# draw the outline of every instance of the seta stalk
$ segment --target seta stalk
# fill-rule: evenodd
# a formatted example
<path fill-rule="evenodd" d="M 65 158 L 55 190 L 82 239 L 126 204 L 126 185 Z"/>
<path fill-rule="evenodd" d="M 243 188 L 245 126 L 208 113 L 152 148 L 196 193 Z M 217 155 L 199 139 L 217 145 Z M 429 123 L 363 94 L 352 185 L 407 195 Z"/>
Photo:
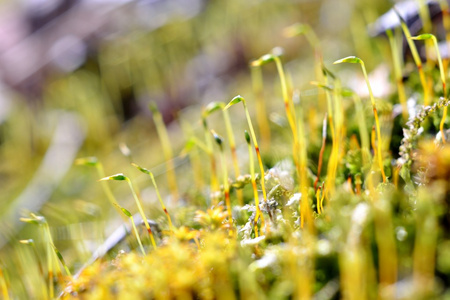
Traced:
<path fill-rule="evenodd" d="M 156 192 L 157 196 L 157 197 L 164 212 L 168 220 L 170 230 L 171 230 L 173 234 L 175 232 L 175 228 L 174 227 L 170 216 L 160 194 L 158 187 L 155 180 L 154 175 L 152 172 L 145 168 L 141 167 L 138 165 L 134 163 L 132 163 L 133 166 L 137 168 L 141 172 L 150 176 L 151 180 Z"/>
<path fill-rule="evenodd" d="M 348 63 L 356 63 L 360 64 L 366 83 L 368 88 L 372 106 L 373 114 L 374 112 L 376 131 L 378 140 L 377 143 L 377 155 L 379 167 L 381 172 L 384 184 L 387 181 L 386 176 L 384 171 L 382 155 L 381 147 L 382 143 L 380 128 L 379 119 L 374 96 L 368 78 L 364 62 L 363 60 L 355 56 L 348 56 L 350 57 L 343 58 L 334 62 L 333 64 Z"/>
<path fill-rule="evenodd" d="M 138 197 L 134 189 L 130 179 L 123 174 L 119 173 L 114 175 L 102 178 L 98 181 L 107 181 L 111 180 L 118 181 L 126 181 L 128 184 L 131 190 L 133 197 L 134 198 L 138 208 L 139 212 L 140 213 L 145 225 L 150 237 L 153 248 L 156 249 L 156 243 L 151 229 L 142 207 L 141 202 Z"/>
<path fill-rule="evenodd" d="M 410 37 L 410 39 L 415 40 L 432 40 L 436 53 L 438 60 L 441 81 L 443 90 L 443 94 L 444 98 L 447 98 L 446 79 L 445 73 L 439 49 L 438 43 L 436 38 L 433 34 L 429 34 L 428 33 L 413 37 Z M 446 142 L 444 128 L 445 123 L 447 115 L 447 106 L 445 106 L 443 111 L 443 115 L 440 124 L 440 130 L 442 138 L 443 143 L 445 144 Z"/>
<path fill-rule="evenodd" d="M 155 103 L 152 102 L 149 104 L 149 108 L 153 114 L 153 118 L 159 138 L 161 142 L 162 147 L 167 166 L 167 177 L 169 188 L 172 194 L 173 199 L 176 201 L 179 199 L 179 193 L 178 191 L 177 182 L 173 160 L 173 153 L 168 134 L 166 126 L 163 120 L 162 116 Z"/>

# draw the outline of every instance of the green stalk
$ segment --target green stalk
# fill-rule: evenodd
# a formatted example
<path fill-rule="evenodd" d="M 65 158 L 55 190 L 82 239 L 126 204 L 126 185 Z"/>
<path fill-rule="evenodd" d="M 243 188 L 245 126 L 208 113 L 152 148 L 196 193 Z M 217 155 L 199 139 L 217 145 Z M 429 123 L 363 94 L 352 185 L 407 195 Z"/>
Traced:
<path fill-rule="evenodd" d="M 421 60 L 416 47 L 412 39 L 411 40 L 411 35 L 408 27 L 406 23 L 394 6 L 394 9 L 401 22 L 401 26 L 409 46 L 414 60 L 419 72 L 419 75 L 420 79 L 424 92 L 424 105 L 426 106 L 430 104 L 430 96 L 424 71 L 423 68 Z"/>
<path fill-rule="evenodd" d="M 134 232 L 139 245 L 142 253 L 145 257 L 146 254 L 141 240 L 135 224 L 134 219 L 132 215 L 129 211 L 117 204 L 117 206 L 123 213 L 125 215 L 130 219 L 133 229 Z"/>
<path fill-rule="evenodd" d="M 210 182 L 211 186 L 212 195 L 216 195 L 214 194 L 219 191 L 219 185 L 217 175 L 217 168 L 215 159 L 214 154 L 212 142 L 207 123 L 206 118 L 202 118 L 202 121 L 205 138 L 206 144 L 207 153 L 208 153 L 210 159 L 211 183 Z M 215 202 L 215 196 L 213 196 Z"/>
<path fill-rule="evenodd" d="M 163 210 L 167 217 L 170 229 L 172 232 L 173 233 L 175 232 L 175 228 L 174 227 L 170 216 L 163 201 L 161 196 L 157 185 L 153 173 L 147 169 L 141 167 L 134 163 L 132 163 L 132 165 L 142 172 L 150 176 L 152 183 L 156 191 L 157 197 Z"/>
<path fill-rule="evenodd" d="M 252 66 L 260 66 L 272 61 L 274 61 L 276 65 L 280 80 L 281 87 L 283 98 L 284 105 L 288 122 L 290 126 L 293 136 L 293 160 L 296 167 L 297 175 L 300 184 L 301 176 L 301 169 L 299 163 L 299 159 L 300 147 L 298 139 L 297 123 L 293 101 L 289 95 L 285 73 L 280 59 L 278 55 L 271 54 L 267 54 L 252 62 Z"/>
<path fill-rule="evenodd" d="M 347 63 L 356 63 L 360 64 L 366 83 L 368 88 L 373 110 L 378 141 L 377 146 L 377 152 L 379 168 L 380 168 L 383 180 L 383 183 L 386 183 L 386 178 L 383 166 L 381 147 L 382 142 L 380 128 L 378 115 L 375 101 L 371 87 L 368 78 L 365 66 L 363 60 L 354 56 L 350 56 L 336 61 L 335 60 L 334 64 Z"/>
<path fill-rule="evenodd" d="M 162 116 L 157 107 L 155 103 L 150 103 L 149 107 L 153 114 L 153 117 L 157 131 L 158 135 L 160 139 L 163 150 L 163 153 L 166 161 L 167 167 L 167 177 L 169 188 L 171 191 L 173 199 L 176 201 L 179 199 L 179 196 L 175 171 L 175 168 L 173 162 L 173 153 L 166 127 L 162 118 Z"/>
<path fill-rule="evenodd" d="M 98 181 L 116 180 L 114 181 L 126 181 L 128 184 L 131 190 L 133 197 L 134 198 L 138 208 L 140 214 L 145 224 L 147 230 L 149 234 L 151 241 L 152 245 L 156 250 L 156 243 L 151 229 L 148 223 L 148 221 L 143 210 L 141 203 L 134 189 L 130 179 L 120 172 L 119 174 L 114 175 L 102 178 Z"/>
<path fill-rule="evenodd" d="M 323 156 L 325 148 L 326 143 L 327 129 L 327 115 L 326 113 L 323 121 L 322 134 L 322 143 L 319 155 L 319 160 L 318 164 L 317 177 L 314 183 L 314 189 L 317 190 L 317 184 L 319 180 L 321 172 L 323 161 Z M 320 215 L 320 209 L 318 206 L 318 212 Z"/>
<path fill-rule="evenodd" d="M 253 66 L 251 65 L 251 75 L 253 91 L 255 95 L 256 101 L 256 111 L 257 121 L 262 142 L 263 146 L 269 147 L 271 138 L 271 134 L 268 120 L 267 119 L 266 107 L 264 99 L 263 86 L 264 85 L 261 67 L 257 66 Z"/>
<path fill-rule="evenodd" d="M 259 196 L 256 183 L 256 179 L 254 167 L 254 160 L 251 142 L 249 133 L 245 129 L 245 138 L 248 146 L 249 160 L 250 171 L 252 187 L 253 191 L 254 198 L 256 210 L 255 219 L 255 225 L 254 229 L 255 233 L 255 237 L 259 236 L 258 232 L 257 223 L 260 217 L 261 219 L 262 227 L 264 224 L 264 217 L 259 207 Z"/>
<path fill-rule="evenodd" d="M 219 153 L 221 161 L 222 170 L 223 178 L 223 182 L 224 196 L 228 214 L 228 220 L 229 224 L 230 234 L 234 231 L 233 228 L 232 214 L 230 196 L 229 188 L 228 175 L 226 160 L 225 155 L 223 149 L 223 138 L 217 134 L 214 130 L 211 130 L 211 134 L 213 135 L 215 141 L 219 147 L 220 151 Z"/>
<path fill-rule="evenodd" d="M 203 113 L 203 118 L 205 118 L 215 111 L 220 109 L 222 112 L 225 125 L 228 139 L 231 152 L 233 165 L 235 176 L 237 179 L 240 175 L 239 165 L 237 153 L 235 140 L 228 111 L 222 109 L 225 107 L 225 103 L 221 102 L 211 102 L 205 109 Z M 241 189 L 236 190 L 239 203 L 241 207 L 243 204 L 243 194 Z"/>
<path fill-rule="evenodd" d="M 75 161 L 75 164 L 78 165 L 92 166 L 95 167 L 100 178 L 104 178 L 105 176 L 104 169 L 102 163 L 95 157 L 86 157 L 84 158 L 80 158 Z M 107 183 L 102 181 L 101 184 L 103 190 L 108 200 L 121 217 L 126 223 L 127 219 L 127 218 L 123 216 L 120 209 L 116 206 L 118 204 L 110 188 Z"/>
<path fill-rule="evenodd" d="M 260 152 L 260 151 L 251 119 L 246 103 L 245 99 L 239 95 L 235 97 L 222 109 L 226 110 L 233 105 L 242 102 L 245 110 L 246 117 L 250 131 L 254 146 L 259 165 L 261 174 L 261 187 L 262 189 L 264 202 L 267 202 L 267 197 L 264 179 L 265 179 L 265 175 L 264 168 L 261 157 Z"/>
<path fill-rule="evenodd" d="M 399 101 L 402 106 L 402 114 L 404 120 L 408 120 L 409 117 L 406 100 L 406 96 L 403 81 L 401 61 L 400 55 L 401 55 L 398 49 L 397 42 L 393 35 L 392 30 L 387 30 L 386 32 L 389 39 L 390 44 L 392 53 L 393 65 L 394 73 L 395 75 L 398 92 Z"/>
<path fill-rule="evenodd" d="M 445 73 L 440 53 L 438 43 L 436 37 L 432 34 L 422 34 L 422 35 L 411 37 L 411 39 L 416 40 L 427 40 L 432 39 L 433 43 L 436 53 L 438 60 L 442 85 L 444 98 L 447 98 L 446 79 Z M 443 143 L 445 144 L 446 142 L 444 128 L 445 123 L 447 115 L 447 107 L 444 107 L 444 110 L 442 118 L 440 124 L 440 130 L 442 138 Z"/>
<path fill-rule="evenodd" d="M 308 190 L 309 188 L 307 170 L 307 146 L 304 129 L 303 120 L 303 113 L 302 109 L 299 109 L 299 116 L 298 129 L 299 139 L 302 146 L 299 150 L 300 151 L 299 155 L 300 177 L 300 184 L 301 200 L 300 204 L 301 222 L 301 228 L 303 228 L 305 219 L 306 219 L 309 231 L 312 235 L 314 226 L 313 221 L 311 208 L 309 204 Z"/>

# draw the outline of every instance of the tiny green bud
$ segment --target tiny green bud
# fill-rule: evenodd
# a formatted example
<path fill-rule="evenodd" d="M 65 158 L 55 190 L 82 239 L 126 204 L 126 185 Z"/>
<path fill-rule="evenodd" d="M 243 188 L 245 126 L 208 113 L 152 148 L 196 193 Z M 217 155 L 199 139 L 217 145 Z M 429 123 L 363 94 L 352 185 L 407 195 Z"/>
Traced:
<path fill-rule="evenodd" d="M 244 131 L 246 141 L 249 146 L 251 142 L 250 137 L 250 136 L 247 130 Z"/>
<path fill-rule="evenodd" d="M 143 173 L 150 175 L 152 173 L 147 169 L 142 167 L 134 163 L 131 163 L 132 165 L 133 166 L 137 168 L 137 169 Z"/>
<path fill-rule="evenodd" d="M 349 56 L 344 58 L 343 58 L 336 61 L 332 64 L 349 63 L 362 63 L 362 60 L 359 58 L 355 56 Z"/>
<path fill-rule="evenodd" d="M 79 158 L 75 160 L 75 165 L 95 166 L 99 163 L 97 158 L 95 157 L 87 157 L 83 158 Z"/>
<path fill-rule="evenodd" d="M 32 239 L 28 239 L 24 240 L 20 240 L 19 242 L 22 244 L 32 245 L 34 244 L 34 240 Z"/>
<path fill-rule="evenodd" d="M 411 39 L 416 40 L 422 40 L 433 39 L 434 35 L 433 34 L 425 33 L 426 34 L 417 35 L 419 36 L 414 36 L 410 37 Z"/>
<path fill-rule="evenodd" d="M 99 181 L 114 180 L 119 181 L 123 181 L 128 179 L 124 174 L 120 173 L 110 176 L 106 177 L 100 179 Z"/>
<path fill-rule="evenodd" d="M 274 55 L 272 54 L 265 54 L 258 59 L 251 62 L 251 66 L 255 67 L 260 66 L 261 66 L 268 63 L 273 61 L 274 59 Z"/>
<path fill-rule="evenodd" d="M 150 110 L 153 114 L 159 114 L 159 111 L 157 106 L 153 101 L 151 102 L 150 102 L 148 106 Z"/>
<path fill-rule="evenodd" d="M 290 38 L 291 37 L 298 36 L 304 34 L 311 29 L 310 28 L 308 25 L 299 23 L 296 23 L 292 25 L 287 27 L 283 30 L 283 35 Z"/>
<path fill-rule="evenodd" d="M 206 107 L 203 113 L 203 116 L 204 118 L 208 116 L 214 112 L 221 109 L 225 106 L 224 103 L 220 102 L 210 102 Z"/>
<path fill-rule="evenodd" d="M 127 217 L 131 218 L 132 216 L 132 214 L 126 209 L 122 207 L 116 203 L 113 204 L 120 209 Z"/>
<path fill-rule="evenodd" d="M 244 101 L 244 99 L 239 95 L 237 96 L 236 96 L 222 109 L 224 110 L 228 109 L 230 107 L 233 105 L 234 105 L 242 101 Z"/>
<path fill-rule="evenodd" d="M 222 148 L 223 138 L 219 135 L 213 130 L 211 130 L 211 134 L 212 134 L 216 142 L 220 147 L 221 148 Z"/>

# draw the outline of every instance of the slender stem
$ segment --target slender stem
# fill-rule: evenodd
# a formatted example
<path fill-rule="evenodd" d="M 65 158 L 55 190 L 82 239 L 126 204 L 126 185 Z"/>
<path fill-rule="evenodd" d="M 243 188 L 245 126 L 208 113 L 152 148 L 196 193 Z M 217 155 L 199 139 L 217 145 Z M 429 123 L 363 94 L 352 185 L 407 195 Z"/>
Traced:
<path fill-rule="evenodd" d="M 319 180 L 321 172 L 323 160 L 323 156 L 325 148 L 326 143 L 327 127 L 327 115 L 326 113 L 323 121 L 322 138 L 322 144 L 319 155 L 318 169 L 317 173 L 317 177 L 314 183 L 314 189 L 317 190 L 317 184 Z"/>
<path fill-rule="evenodd" d="M 136 236 L 136 238 L 140 247 L 141 251 L 145 257 L 146 254 L 143 246 L 143 245 L 139 236 L 139 234 L 136 227 L 133 216 L 130 216 L 131 223 L 133 228 L 133 230 Z"/>
<path fill-rule="evenodd" d="M 261 211 L 260 212 L 259 201 L 259 196 L 257 188 L 256 181 L 254 166 L 254 160 L 253 153 L 250 140 L 248 138 L 247 140 L 249 156 L 249 160 L 251 179 L 252 186 L 255 204 L 256 211 L 255 220 L 254 219 L 255 225 L 254 229 L 255 233 L 255 236 L 258 237 L 258 232 L 257 223 L 259 218 L 261 218 L 261 224 L 263 228 L 264 222 L 264 217 Z M 247 131 L 246 133 L 246 137 L 248 135 Z"/>
<path fill-rule="evenodd" d="M 353 101 L 354 101 L 357 114 L 358 118 L 358 125 L 361 139 L 362 149 L 362 157 L 363 165 L 365 166 L 367 165 L 369 161 L 370 149 L 370 145 L 367 127 L 366 125 L 366 121 L 364 116 L 364 112 L 361 101 L 359 97 L 356 93 L 353 93 Z"/>
<path fill-rule="evenodd" d="M 360 64 L 363 72 L 364 76 L 369 92 L 372 105 L 372 107 L 375 119 L 375 123 L 378 141 L 377 142 L 377 155 L 378 159 L 379 167 L 380 168 L 384 184 L 386 181 L 386 176 L 384 171 L 382 155 L 381 147 L 382 143 L 380 127 L 379 121 L 378 114 L 375 101 L 371 87 L 368 78 L 365 66 L 363 61 L 361 60 Z"/>
<path fill-rule="evenodd" d="M 231 152 L 232 158 L 235 177 L 237 179 L 240 175 L 239 165 L 237 153 L 235 140 L 228 111 L 226 110 L 222 110 L 226 128 L 228 140 Z M 236 190 L 239 203 L 241 207 L 244 203 L 242 190 L 238 189 L 239 190 Z"/>
<path fill-rule="evenodd" d="M 117 201 L 114 196 L 109 186 L 106 181 L 101 181 L 101 184 L 105 194 L 106 194 L 107 198 L 114 208 L 125 222 L 127 221 L 127 218 L 123 215 L 121 211 L 117 206 Z M 104 178 L 105 176 L 103 166 L 101 162 L 97 162 L 96 167 L 97 171 L 100 178 Z"/>
<path fill-rule="evenodd" d="M 148 232 L 151 240 L 152 245 L 156 250 L 156 244 L 152 231 L 150 227 L 147 219 L 144 212 L 139 199 L 137 195 L 129 178 L 127 176 L 125 180 L 126 180 L 131 190 L 139 211 Z"/>
<path fill-rule="evenodd" d="M 225 202 L 227 207 L 229 227 L 230 231 L 230 235 L 233 231 L 233 226 L 231 205 L 229 188 L 228 175 L 226 160 L 225 156 L 223 152 L 223 147 L 221 144 L 220 149 L 220 155 L 222 168 L 223 178 L 223 183 Z"/>
<path fill-rule="evenodd" d="M 163 153 L 166 161 L 167 167 L 167 178 L 170 190 L 175 201 L 179 200 L 179 196 L 175 171 L 175 168 L 173 162 L 173 153 L 166 126 L 162 118 L 161 114 L 155 104 L 152 108 L 153 118 L 155 123 L 157 132 L 160 139 L 163 150 Z"/>
<path fill-rule="evenodd" d="M 420 81 L 424 91 L 424 105 L 426 106 L 430 104 L 430 95 L 428 87 L 426 78 L 424 72 L 421 60 L 416 47 L 413 40 L 411 39 L 411 35 L 409 29 L 407 25 L 401 16 L 397 13 L 399 17 L 401 22 L 401 26 L 409 46 L 414 60 L 419 72 Z"/>
<path fill-rule="evenodd" d="M 213 146 L 211 138 L 206 119 L 204 118 L 202 119 L 203 123 L 203 126 L 206 143 L 206 145 L 210 159 L 211 179 L 211 190 L 213 194 L 219 190 L 219 185 L 217 177 L 217 170 L 216 163 L 213 150 Z"/>
<path fill-rule="evenodd" d="M 306 140 L 304 132 L 303 119 L 303 114 L 301 109 L 299 113 L 298 132 L 300 141 L 302 146 L 299 150 L 300 182 L 301 201 L 300 206 L 301 223 L 301 227 L 303 228 L 305 219 L 307 220 L 308 229 L 310 233 L 313 233 L 314 227 L 311 208 L 309 203 L 308 190 L 309 187 L 307 173 L 307 147 Z"/>
<path fill-rule="evenodd" d="M 175 231 L 174 228 L 171 218 L 161 197 L 159 190 L 154 177 L 153 173 L 149 172 L 149 176 L 150 176 L 157 195 L 157 197 L 161 205 L 163 210 L 167 217 L 171 231 L 173 232 Z"/>
<path fill-rule="evenodd" d="M 398 49 L 397 42 L 393 35 L 392 30 L 387 30 L 387 34 L 389 39 L 392 55 L 394 71 L 397 85 L 399 101 L 402 107 L 402 114 L 404 120 L 408 120 L 408 112 L 406 100 L 406 96 L 402 77 L 400 53 Z"/>
<path fill-rule="evenodd" d="M 263 80 L 262 71 L 260 66 L 251 67 L 251 74 L 253 90 L 256 98 L 257 120 L 258 125 L 261 136 L 263 146 L 269 146 L 271 137 L 270 129 L 269 124 L 267 118 L 266 107 L 264 99 L 263 90 Z"/>
<path fill-rule="evenodd" d="M 260 151 L 256 137 L 248 109 L 246 104 L 245 99 L 242 98 L 242 103 L 243 103 L 246 116 L 247 120 L 254 146 L 259 165 L 261 174 L 261 187 L 262 189 L 264 202 L 267 202 L 267 197 L 265 185 L 265 175 L 264 168 L 261 157 Z"/>
<path fill-rule="evenodd" d="M 294 142 L 297 138 L 297 134 L 296 121 L 295 110 L 293 110 L 293 106 L 292 101 L 289 96 L 288 91 L 286 79 L 282 64 L 280 59 L 278 56 L 274 56 L 274 59 L 280 79 L 281 86 L 284 104 L 287 117 L 290 126 L 294 137 Z"/>

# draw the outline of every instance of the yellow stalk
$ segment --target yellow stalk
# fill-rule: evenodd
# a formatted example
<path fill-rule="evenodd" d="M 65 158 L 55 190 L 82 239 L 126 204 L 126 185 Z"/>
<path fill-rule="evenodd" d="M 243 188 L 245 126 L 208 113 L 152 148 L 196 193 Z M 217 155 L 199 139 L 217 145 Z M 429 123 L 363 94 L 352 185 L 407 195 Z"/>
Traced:
<path fill-rule="evenodd" d="M 263 146 L 268 147 L 270 146 L 270 142 L 271 136 L 270 130 L 269 123 L 267 119 L 266 107 L 264 99 L 263 88 L 263 80 L 262 71 L 259 66 L 254 66 L 256 67 L 251 67 L 251 74 L 253 90 L 255 95 L 256 101 L 256 112 L 257 120 L 259 131 L 261 135 L 261 141 Z"/>
<path fill-rule="evenodd" d="M 142 207 L 141 202 L 138 197 L 135 191 L 129 178 L 124 179 L 126 180 L 131 190 L 139 211 L 143 220 L 150 237 L 152 245 L 156 250 L 156 243 L 151 229 Z"/>
<path fill-rule="evenodd" d="M 409 116 L 407 107 L 405 89 L 404 90 L 403 78 L 401 68 L 402 70 L 401 62 L 400 53 L 398 49 L 397 42 L 393 35 L 392 30 L 387 30 L 386 34 L 387 33 L 389 40 L 391 48 L 393 63 L 393 67 L 395 75 L 397 85 L 399 101 L 402 107 L 402 114 L 404 120 L 408 120 Z"/>
<path fill-rule="evenodd" d="M 258 232 L 257 223 L 260 217 L 261 219 L 261 227 L 264 227 L 264 217 L 259 207 L 259 197 L 257 188 L 256 184 L 256 180 L 254 166 L 254 160 L 250 137 L 247 131 L 245 131 L 245 137 L 247 142 L 249 155 L 249 159 L 250 171 L 252 186 L 255 204 L 256 209 L 255 220 L 255 225 L 254 229 L 255 233 L 255 236 L 258 237 Z"/>
<path fill-rule="evenodd" d="M 162 116 L 157 107 L 153 102 L 149 106 L 153 114 L 153 118 L 159 138 L 161 142 L 162 147 L 167 166 L 167 177 L 169 188 L 171 191 L 174 201 L 177 201 L 179 198 L 175 169 L 173 161 L 173 153 L 168 134 L 167 129 L 163 120 Z"/>
<path fill-rule="evenodd" d="M 411 39 L 411 35 L 408 27 L 406 23 L 395 8 L 394 6 L 394 9 L 396 12 L 400 20 L 402 29 L 406 38 L 414 60 L 419 72 L 420 81 L 424 91 L 424 104 L 425 106 L 430 105 L 431 95 L 430 95 L 428 86 L 421 60 L 416 47 L 414 43 Z"/>
<path fill-rule="evenodd" d="M 147 169 L 143 168 L 138 165 L 134 163 L 132 163 L 132 165 L 142 172 L 150 176 L 151 180 L 156 192 L 157 196 L 157 197 L 164 212 L 168 220 L 170 230 L 173 234 L 175 232 L 175 228 L 174 227 L 170 216 L 160 194 L 159 190 L 154 177 L 153 173 Z"/>
<path fill-rule="evenodd" d="M 374 114 L 375 120 L 375 124 L 378 141 L 377 142 L 377 155 L 379 167 L 383 178 L 383 183 L 387 182 L 383 166 L 383 163 L 381 147 L 382 143 L 380 127 L 377 109 L 374 96 L 368 78 L 365 66 L 363 60 L 359 58 L 354 56 L 350 56 L 339 60 L 334 62 L 334 64 L 337 64 L 345 62 L 350 63 L 359 63 L 361 67 L 368 89 L 372 105 L 372 109 Z"/>

